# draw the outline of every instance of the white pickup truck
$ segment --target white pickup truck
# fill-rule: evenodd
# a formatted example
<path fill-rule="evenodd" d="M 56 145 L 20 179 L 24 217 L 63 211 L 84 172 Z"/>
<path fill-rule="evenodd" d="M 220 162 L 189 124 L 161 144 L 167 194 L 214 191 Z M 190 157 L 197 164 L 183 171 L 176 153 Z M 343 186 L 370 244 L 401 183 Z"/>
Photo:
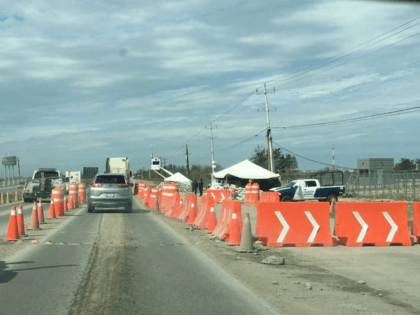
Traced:
<path fill-rule="evenodd" d="M 282 187 L 278 187 L 270 189 L 270 191 L 275 191 L 281 194 L 280 201 L 300 201 L 311 200 L 326 201 L 331 202 L 335 199 L 336 202 L 339 196 L 343 196 L 345 192 L 345 186 L 325 186 L 321 187 L 319 181 L 315 179 L 300 179 L 291 181 L 288 185 Z"/>

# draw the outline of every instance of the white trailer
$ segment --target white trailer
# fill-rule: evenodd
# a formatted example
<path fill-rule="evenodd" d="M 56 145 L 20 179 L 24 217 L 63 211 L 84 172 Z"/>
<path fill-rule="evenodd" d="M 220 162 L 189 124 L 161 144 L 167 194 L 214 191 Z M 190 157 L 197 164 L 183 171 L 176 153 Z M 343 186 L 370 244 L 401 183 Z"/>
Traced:
<path fill-rule="evenodd" d="M 122 158 L 107 158 L 106 163 L 106 173 L 114 173 L 123 174 L 126 176 L 127 180 L 128 182 L 132 176 L 132 172 L 130 170 L 130 164 L 128 156 L 124 158 L 120 157 Z"/>
<path fill-rule="evenodd" d="M 66 178 L 66 182 L 73 183 L 71 182 L 81 183 L 81 171 L 66 171 L 65 176 Z"/>

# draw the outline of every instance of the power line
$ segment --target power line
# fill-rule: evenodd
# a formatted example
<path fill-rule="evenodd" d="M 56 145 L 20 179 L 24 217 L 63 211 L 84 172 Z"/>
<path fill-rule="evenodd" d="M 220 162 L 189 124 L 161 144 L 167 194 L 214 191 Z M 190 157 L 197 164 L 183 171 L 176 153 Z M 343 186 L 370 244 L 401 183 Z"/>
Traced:
<path fill-rule="evenodd" d="M 349 60 L 340 64 L 333 66 L 329 68 L 310 75 L 288 82 L 278 85 L 281 86 L 286 85 L 288 84 L 302 80 L 313 76 L 330 70 L 338 67 L 344 65 L 353 61 L 372 54 L 381 50 L 389 47 L 394 45 L 411 38 L 420 34 L 420 32 L 419 32 L 412 35 L 396 42 L 392 43 L 388 45 L 362 55 Z"/>
<path fill-rule="evenodd" d="M 273 143 L 277 145 L 280 148 L 292 154 L 293 155 L 309 161 L 319 164 L 331 167 L 334 165 L 326 163 L 325 163 L 317 161 L 304 157 L 289 150 L 281 146 L 275 142 L 273 140 Z M 340 166 L 340 168 L 342 168 L 350 170 L 354 170 L 356 168 L 351 168 Z"/>
<path fill-rule="evenodd" d="M 326 122 L 310 124 L 290 126 L 280 127 L 272 127 L 272 129 L 296 129 L 312 127 L 324 126 L 333 125 L 352 122 L 367 120 L 380 118 L 393 116 L 405 114 L 411 112 L 420 110 L 420 106 L 416 106 L 410 108 L 392 111 L 384 113 L 375 114 L 359 117 L 352 118 Z M 394 106 L 404 105 L 408 103 L 403 103 Z M 419 100 L 413 101 L 418 103 Z M 412 103 L 414 102 L 409 102 Z"/>
<path fill-rule="evenodd" d="M 306 70 L 298 71 L 296 75 L 291 74 L 287 75 L 279 80 L 275 80 L 269 81 L 267 82 L 270 83 L 275 84 L 279 82 L 286 81 L 294 77 L 303 75 L 304 74 L 323 67 L 334 62 L 344 58 L 350 55 L 367 48 L 387 39 L 398 34 L 419 24 L 420 24 L 420 23 L 417 23 L 385 38 L 372 44 L 347 54 L 339 58 L 334 58 L 341 55 L 342 53 L 337 54 L 332 57 L 326 59 L 319 65 Z M 351 51 L 370 42 L 391 32 L 418 19 L 420 19 L 420 17 L 418 17 L 395 28 L 374 38 L 367 41 L 349 50 L 350 51 Z M 331 58 L 332 60 L 326 63 L 323 62 L 330 60 Z M 289 77 L 291 78 L 286 78 Z"/>
<path fill-rule="evenodd" d="M 266 129 L 265 129 L 260 132 L 240 142 L 233 145 L 228 146 L 221 149 L 216 152 L 220 152 L 225 150 L 230 149 L 231 149 L 244 143 L 256 137 L 265 132 L 266 132 Z M 204 156 L 203 156 L 192 163 L 196 163 L 208 157 L 212 153 L 209 153 Z"/>

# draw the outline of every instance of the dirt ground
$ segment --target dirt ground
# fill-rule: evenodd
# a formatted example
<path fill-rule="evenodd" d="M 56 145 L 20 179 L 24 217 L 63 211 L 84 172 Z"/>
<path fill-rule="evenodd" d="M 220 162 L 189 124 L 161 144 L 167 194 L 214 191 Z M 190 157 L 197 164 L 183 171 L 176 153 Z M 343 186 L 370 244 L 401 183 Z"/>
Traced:
<path fill-rule="evenodd" d="M 205 231 L 187 229 L 188 225 L 182 222 L 168 218 L 155 210 L 154 215 L 170 226 L 183 236 L 192 244 L 217 261 L 220 265 L 282 313 L 291 314 L 420 314 L 420 292 L 417 287 L 420 280 L 419 266 L 420 262 L 420 244 L 409 247 L 365 247 L 357 248 L 344 246 L 300 248 L 268 248 L 257 244 L 257 253 L 237 253 L 234 247 L 228 246 L 223 242 L 211 239 Z M 276 266 L 261 264 L 262 259 L 273 255 L 285 258 L 285 265 Z M 252 231 L 255 231 L 256 208 L 242 205 L 242 216 L 246 212 L 250 213 Z M 218 218 L 220 212 L 220 205 L 216 205 L 215 209 Z M 311 291 L 306 288 L 308 281 L 312 287 Z M 340 201 L 347 202 L 351 199 L 342 199 Z"/>

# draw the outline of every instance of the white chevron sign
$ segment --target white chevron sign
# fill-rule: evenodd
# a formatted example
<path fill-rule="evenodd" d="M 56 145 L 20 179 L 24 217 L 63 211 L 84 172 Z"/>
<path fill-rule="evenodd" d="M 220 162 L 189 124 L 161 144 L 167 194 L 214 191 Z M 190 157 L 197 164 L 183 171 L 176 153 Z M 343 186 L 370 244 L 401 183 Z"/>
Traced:
<path fill-rule="evenodd" d="M 353 212 L 353 214 L 356 218 L 359 223 L 362 227 L 361 231 L 360 232 L 356 241 L 356 242 L 360 243 L 364 241 L 363 240 L 366 234 L 368 227 L 368 226 L 364 221 L 358 212 Z"/>
<path fill-rule="evenodd" d="M 391 226 L 391 229 L 387 237 L 386 242 L 392 242 L 394 236 L 398 229 L 398 227 L 392 219 L 388 213 L 389 212 L 384 211 L 382 213 L 385 218 Z"/>
<path fill-rule="evenodd" d="M 282 232 L 280 234 L 277 240 L 277 243 L 282 243 L 285 237 L 288 232 L 289 228 L 290 228 L 286 221 L 280 212 L 281 211 L 275 211 L 275 213 L 278 218 L 280 222 L 283 226 Z"/>
<path fill-rule="evenodd" d="M 305 211 L 305 214 L 311 223 L 313 227 L 313 229 L 309 237 L 307 242 L 310 243 L 312 243 L 313 242 L 320 227 L 315 220 L 312 215 L 309 211 Z"/>
<path fill-rule="evenodd" d="M 223 193 L 221 193 L 221 198 L 222 196 L 221 203 L 225 198 L 225 197 Z"/>

